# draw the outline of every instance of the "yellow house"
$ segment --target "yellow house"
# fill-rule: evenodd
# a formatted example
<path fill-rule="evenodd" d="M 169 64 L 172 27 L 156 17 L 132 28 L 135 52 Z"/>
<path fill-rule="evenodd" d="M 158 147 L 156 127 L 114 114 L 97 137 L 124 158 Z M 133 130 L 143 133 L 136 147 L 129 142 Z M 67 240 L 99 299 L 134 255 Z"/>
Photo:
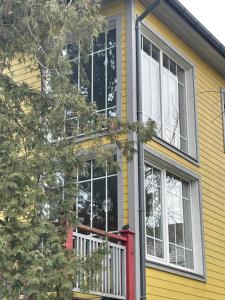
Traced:
<path fill-rule="evenodd" d="M 91 101 L 95 101 L 98 110 L 112 117 L 116 115 L 123 120 L 131 122 L 139 120 L 145 121 L 150 118 L 156 122 L 158 132 L 151 142 L 144 144 L 138 144 L 137 151 L 131 161 L 121 160 L 119 150 L 116 154 L 122 168 L 117 174 L 95 168 L 94 157 L 87 162 L 86 171 L 78 177 L 81 192 L 77 204 L 83 225 L 82 229 L 100 236 L 104 235 L 108 236 L 110 253 L 104 262 L 104 271 L 100 274 L 101 284 L 97 287 L 92 286 L 93 292 L 88 296 L 76 294 L 74 299 L 99 299 L 156 300 L 160 299 L 187 300 L 225 300 L 225 138 L 224 132 L 225 84 L 225 47 L 192 15 L 176 0 L 103 0 L 102 13 L 109 19 L 107 32 L 100 35 L 90 55 L 90 87 L 87 93 Z M 83 255 L 89 253 L 86 248 L 97 249 L 102 240 L 92 235 L 83 235 L 82 231 L 73 233 L 67 244 L 68 248 L 75 247 Z M 25 78 L 22 69 L 17 68 L 18 80 L 26 80 L 32 84 L 37 84 L 35 75 L 31 78 Z M 72 78 L 79 84 L 79 69 L 75 65 Z M 79 291 L 79 283 L 75 283 L 74 292 Z M 126 224 L 128 229 L 119 234 Z M 135 136 L 128 137 L 135 140 Z"/>

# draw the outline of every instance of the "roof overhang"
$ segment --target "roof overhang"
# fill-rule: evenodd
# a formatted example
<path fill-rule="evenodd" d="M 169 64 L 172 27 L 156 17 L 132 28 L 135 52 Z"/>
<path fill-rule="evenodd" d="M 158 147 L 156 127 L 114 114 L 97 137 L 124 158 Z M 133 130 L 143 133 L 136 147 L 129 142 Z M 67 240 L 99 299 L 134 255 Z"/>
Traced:
<path fill-rule="evenodd" d="M 173 32 L 193 49 L 197 53 L 210 65 L 224 77 L 225 77 L 225 47 L 192 15 L 178 0 L 177 0 L 161 0 L 160 4 L 154 9 L 153 14 L 163 23 L 170 28 Z M 143 5 L 147 7 L 155 0 L 139 0 Z M 103 0 L 103 4 L 111 1 L 109 0 Z"/>

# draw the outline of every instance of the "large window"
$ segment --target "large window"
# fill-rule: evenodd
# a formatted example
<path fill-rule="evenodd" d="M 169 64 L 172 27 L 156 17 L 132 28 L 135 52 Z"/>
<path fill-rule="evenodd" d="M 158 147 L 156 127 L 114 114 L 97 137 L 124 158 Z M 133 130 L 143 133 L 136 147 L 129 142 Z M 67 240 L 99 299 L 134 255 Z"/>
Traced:
<path fill-rule="evenodd" d="M 71 62 L 72 69 L 71 82 L 77 85 L 82 94 L 86 96 L 88 101 L 96 103 L 96 107 L 99 112 L 103 113 L 107 116 L 112 117 L 116 116 L 117 97 L 117 93 L 116 89 L 117 85 L 116 66 L 116 30 L 115 28 L 103 33 L 102 33 L 95 39 L 93 39 L 90 52 L 88 56 L 88 62 L 86 57 L 82 57 L 82 54 L 79 49 L 72 44 L 66 46 L 64 53 L 68 55 Z M 81 69 L 81 62 L 83 67 Z M 84 60 L 82 64 L 82 59 Z"/>
<path fill-rule="evenodd" d="M 76 203 L 76 211 L 78 212 L 78 216 L 82 224 L 107 231 L 117 231 L 118 227 L 118 215 L 117 192 L 117 173 L 109 169 L 106 162 L 105 167 L 98 166 L 95 161 L 96 160 L 92 160 L 87 162 L 83 168 L 79 173 L 77 179 L 79 191 L 79 196 Z"/>
<path fill-rule="evenodd" d="M 198 273 L 202 266 L 198 267 L 198 261 L 200 261 L 201 257 L 196 258 L 194 254 L 194 235 L 196 231 L 193 228 L 193 221 L 199 227 L 200 218 L 196 218 L 196 211 L 194 215 L 192 209 L 193 202 L 191 190 L 193 184 L 186 180 L 181 179 L 167 170 L 154 167 L 146 164 L 145 169 L 145 188 L 146 210 L 146 256 L 151 260 L 168 265 L 175 266 L 181 269 L 189 270 Z M 201 237 L 198 237 L 200 243 Z"/>
<path fill-rule="evenodd" d="M 157 136 L 164 140 L 169 144 L 194 157 L 196 156 L 195 121 L 195 114 L 193 80 L 193 68 L 170 49 L 160 42 L 155 44 L 143 35 L 142 38 L 142 81 L 143 103 L 143 122 L 150 118 L 156 122 L 157 128 Z"/>

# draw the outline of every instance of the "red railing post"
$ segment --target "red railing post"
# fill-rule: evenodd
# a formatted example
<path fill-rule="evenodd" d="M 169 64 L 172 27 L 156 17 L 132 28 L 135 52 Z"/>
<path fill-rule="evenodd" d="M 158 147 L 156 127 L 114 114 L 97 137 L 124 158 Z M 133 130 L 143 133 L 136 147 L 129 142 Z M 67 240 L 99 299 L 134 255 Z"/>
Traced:
<path fill-rule="evenodd" d="M 135 233 L 131 231 L 127 230 L 123 230 L 119 233 L 123 236 L 127 238 L 127 240 L 125 244 L 126 248 L 126 286 L 127 294 L 126 292 L 127 298 L 125 299 L 130 300 L 135 300 L 135 256 L 134 241 Z"/>
<path fill-rule="evenodd" d="M 67 232 L 66 239 L 66 249 L 71 250 L 73 249 L 73 228 L 69 228 Z"/>

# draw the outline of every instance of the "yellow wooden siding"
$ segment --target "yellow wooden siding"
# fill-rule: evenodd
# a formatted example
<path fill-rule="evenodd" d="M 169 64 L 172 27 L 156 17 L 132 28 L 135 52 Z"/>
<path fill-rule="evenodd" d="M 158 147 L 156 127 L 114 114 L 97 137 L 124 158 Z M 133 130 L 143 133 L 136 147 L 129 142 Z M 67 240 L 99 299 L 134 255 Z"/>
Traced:
<path fill-rule="evenodd" d="M 223 136 L 222 117 L 220 93 L 220 87 L 225 85 L 225 80 L 209 65 L 161 22 L 155 17 L 151 15 L 144 20 L 166 40 L 187 57 L 195 66 L 197 110 L 198 116 L 200 163 L 200 168 L 164 147 L 153 141 L 149 143 L 150 146 L 180 163 L 184 166 L 192 170 L 200 175 L 202 180 L 202 192 L 204 223 L 204 232 L 206 259 L 207 279 L 207 283 L 202 282 L 170 273 L 150 268 L 146 268 L 147 282 L 147 299 L 155 300 L 162 299 L 174 299 L 191 300 L 210 299 L 225 300 L 225 192 L 225 158 Z M 143 11 L 143 6 L 136 2 L 136 11 L 138 15 Z M 216 91 L 206 93 L 204 91 Z"/>

